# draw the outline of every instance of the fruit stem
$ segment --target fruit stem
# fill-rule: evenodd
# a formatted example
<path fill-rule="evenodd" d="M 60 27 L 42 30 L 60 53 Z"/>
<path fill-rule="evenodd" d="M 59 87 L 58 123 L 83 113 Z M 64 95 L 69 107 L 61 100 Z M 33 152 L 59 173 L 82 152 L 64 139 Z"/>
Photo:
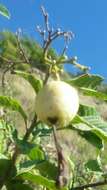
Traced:
<path fill-rule="evenodd" d="M 57 136 L 56 126 L 54 124 L 53 126 L 53 133 L 55 145 L 57 153 L 58 165 L 58 174 L 56 180 L 56 186 L 61 187 L 59 188 L 66 186 L 68 182 L 67 177 L 68 176 L 67 173 L 68 175 L 67 163 L 64 157 L 62 150 L 62 148 L 59 143 L 57 139 L 58 139 Z"/>

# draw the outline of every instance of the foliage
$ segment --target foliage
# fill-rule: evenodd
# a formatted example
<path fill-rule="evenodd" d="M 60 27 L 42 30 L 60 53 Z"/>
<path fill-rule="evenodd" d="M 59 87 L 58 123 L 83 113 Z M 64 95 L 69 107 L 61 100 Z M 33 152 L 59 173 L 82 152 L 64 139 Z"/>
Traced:
<path fill-rule="evenodd" d="M 43 71 L 45 71 L 47 66 L 43 64 L 43 50 L 41 46 L 33 39 L 30 38 L 26 36 L 21 36 L 19 41 L 17 34 L 15 36 L 12 32 L 6 31 L 3 32 L 0 32 L 0 67 L 3 69 L 8 68 L 13 62 L 13 66 L 15 69 L 24 70 L 30 70 L 31 67 L 37 68 Z M 54 50 L 52 49 L 49 50 L 49 55 L 53 57 L 53 58 L 57 56 Z M 25 55 L 23 58 L 23 51 Z"/>
<path fill-rule="evenodd" d="M 10 72 L 10 75 L 14 75 L 16 80 L 19 77 L 27 81 L 26 88 L 28 84 L 34 89 L 35 96 L 47 81 L 50 78 L 59 76 L 62 69 L 64 64 L 69 63 L 76 66 L 84 72 L 82 75 L 67 79 L 64 80 L 69 84 L 76 87 L 81 94 L 99 99 L 102 101 L 106 101 L 107 97 L 106 93 L 98 88 L 104 80 L 102 76 L 86 73 L 87 69 L 86 67 L 77 63 L 75 58 L 66 58 L 64 50 L 62 55 L 57 55 L 53 49 L 46 43 L 43 47 L 33 40 L 25 36 L 19 39 L 19 36 L 7 31 L 7 32 L 0 32 L 0 62 L 1 72 L 3 77 L 1 82 L 4 95 L 0 96 L 0 149 L 0 190 L 3 186 L 8 190 L 14 190 L 21 189 L 30 190 L 37 189 L 41 190 L 45 189 L 52 190 L 76 190 L 94 187 L 107 184 L 105 167 L 107 163 L 102 163 L 102 153 L 105 147 L 107 140 L 107 123 L 101 116 L 94 106 L 90 105 L 80 104 L 78 113 L 70 124 L 64 128 L 58 128 L 57 131 L 65 131 L 69 130 L 77 133 L 77 137 L 88 142 L 94 149 L 94 158 L 87 159 L 78 166 L 75 160 L 72 159 L 72 153 L 65 155 L 63 155 L 63 145 L 60 154 L 60 160 L 57 160 L 58 152 L 53 149 L 49 150 L 46 145 L 52 145 L 49 139 L 53 133 L 53 128 L 38 120 L 37 116 L 34 109 L 30 122 L 28 122 L 28 116 L 23 106 L 19 101 L 12 97 L 11 97 L 7 91 L 7 97 L 5 94 L 5 74 Z M 10 114 L 14 111 L 21 115 L 26 125 L 26 129 L 24 134 L 20 134 L 16 127 L 8 121 L 6 117 L 6 110 L 9 108 Z M 53 34 L 48 25 L 45 26 L 48 33 L 48 40 L 61 36 L 69 38 L 72 34 L 67 32 L 62 32 L 58 30 Z M 46 24 L 48 23 L 48 15 L 42 6 L 42 11 L 45 18 Z M 34 72 L 35 68 L 42 72 L 41 77 Z M 63 163 L 64 169 L 59 170 L 59 165 Z M 39 33 L 43 35 L 41 31 L 39 27 Z M 58 180 L 64 182 L 62 185 Z M 21 66 L 25 64 L 23 68 Z"/>

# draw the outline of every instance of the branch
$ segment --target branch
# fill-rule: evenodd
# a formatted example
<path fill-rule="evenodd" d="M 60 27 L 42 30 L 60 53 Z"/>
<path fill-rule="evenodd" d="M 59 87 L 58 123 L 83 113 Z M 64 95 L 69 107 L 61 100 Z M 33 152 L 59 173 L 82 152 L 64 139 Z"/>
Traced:
<path fill-rule="evenodd" d="M 43 29 L 39 26 L 37 26 L 37 30 L 42 37 L 43 39 L 43 54 L 44 64 L 50 63 L 49 64 L 49 65 L 53 65 L 53 61 L 50 56 L 49 58 L 48 55 L 48 51 L 50 46 L 54 40 L 60 37 L 63 37 L 65 41 L 65 44 L 60 57 L 62 57 L 67 49 L 68 48 L 68 44 L 70 41 L 74 36 L 74 34 L 70 31 L 61 31 L 61 29 L 59 28 L 54 31 L 52 27 L 52 29 L 50 29 L 49 22 L 49 14 L 48 14 L 43 6 L 41 6 L 42 13 L 44 18 L 45 30 L 43 27 Z M 45 77 L 44 84 L 46 83 L 51 73 L 50 70 L 50 68 L 47 68 L 47 71 Z M 56 62 L 57 65 L 57 60 L 55 60 Z"/>
<path fill-rule="evenodd" d="M 63 36 L 65 40 L 66 43 L 63 51 L 64 53 L 67 48 L 67 45 L 69 42 L 74 36 L 74 34 L 70 31 L 66 31 L 68 32 L 61 31 L 61 29 L 59 28 L 55 31 L 54 32 L 52 27 L 52 29 L 50 29 L 49 22 L 49 14 L 48 14 L 43 6 L 41 6 L 42 13 L 44 18 L 45 27 L 45 31 L 43 28 L 42 30 L 40 26 L 37 26 L 37 30 L 43 38 L 43 43 L 44 55 L 44 59 L 47 55 L 49 47 L 52 42 L 53 41 L 57 38 L 61 36 Z"/>
<path fill-rule="evenodd" d="M 46 54 L 49 48 L 51 43 L 56 39 L 60 37 L 64 37 L 66 39 L 66 43 L 69 43 L 68 42 L 73 36 L 72 32 L 59 31 L 59 29 L 54 32 L 55 33 L 50 34 L 50 37 L 49 35 L 45 43 L 44 48 L 44 54 Z M 64 48 L 63 53 L 64 53 L 67 48 L 66 46 L 68 45 L 66 44 Z"/>

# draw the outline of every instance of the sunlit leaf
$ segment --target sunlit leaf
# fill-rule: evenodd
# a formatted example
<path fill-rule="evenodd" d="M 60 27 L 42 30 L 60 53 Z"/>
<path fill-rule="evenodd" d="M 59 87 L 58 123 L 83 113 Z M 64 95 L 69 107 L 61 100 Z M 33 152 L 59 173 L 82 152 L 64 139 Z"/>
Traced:
<path fill-rule="evenodd" d="M 97 86 L 101 84 L 101 82 L 105 79 L 99 75 L 84 74 L 80 76 L 75 78 L 68 81 L 67 80 L 68 83 L 77 87 L 82 87 L 96 89 Z"/>
<path fill-rule="evenodd" d="M 10 97 L 6 96 L 0 96 L 0 106 L 4 107 L 13 111 L 16 111 L 20 113 L 23 118 L 26 124 L 27 120 L 27 116 L 25 112 L 22 107 L 18 101 Z"/>
<path fill-rule="evenodd" d="M 0 14 L 3 15 L 3 16 L 8 18 L 9 20 L 10 18 L 10 14 L 8 10 L 4 5 L 0 4 Z"/>
<path fill-rule="evenodd" d="M 37 161 L 45 160 L 45 154 L 41 147 L 36 145 L 35 147 L 31 149 L 28 155 L 31 160 L 39 160 Z"/>
<path fill-rule="evenodd" d="M 72 126 L 73 125 L 75 129 L 83 131 L 89 131 L 95 134 L 101 139 L 107 141 L 107 122 L 104 121 L 94 107 L 83 105 L 81 105 L 79 111 L 79 115 L 76 116 L 72 122 Z"/>
<path fill-rule="evenodd" d="M 24 173 L 18 176 L 17 177 L 17 178 L 30 181 L 31 182 L 37 185 L 42 185 L 42 186 L 47 188 L 51 190 L 58 190 L 59 188 L 56 187 L 55 181 L 51 180 L 48 179 L 48 178 L 38 175 L 37 175 L 27 172 L 28 173 Z M 61 190 L 67 190 L 67 188 L 65 187 L 61 188 L 60 189 Z"/>
<path fill-rule="evenodd" d="M 104 93 L 91 89 L 83 87 L 79 88 L 82 93 L 87 96 L 90 96 L 95 97 L 102 100 L 107 100 L 107 95 Z"/>
<path fill-rule="evenodd" d="M 21 77 L 22 77 L 29 82 L 31 86 L 32 86 L 36 93 L 42 88 L 42 81 L 40 79 L 36 79 L 32 74 L 20 71 L 16 70 L 18 71 L 14 71 L 14 73 Z"/>

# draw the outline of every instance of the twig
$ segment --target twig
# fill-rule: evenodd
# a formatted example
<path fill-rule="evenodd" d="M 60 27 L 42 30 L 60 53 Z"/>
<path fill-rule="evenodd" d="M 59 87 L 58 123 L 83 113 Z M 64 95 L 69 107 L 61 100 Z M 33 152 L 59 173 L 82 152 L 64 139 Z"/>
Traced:
<path fill-rule="evenodd" d="M 53 41 L 57 38 L 63 36 L 65 40 L 66 44 L 63 51 L 64 53 L 67 48 L 67 45 L 74 35 L 71 31 L 65 32 L 60 30 L 59 28 L 55 31 L 54 32 L 52 27 L 52 30 L 49 25 L 49 14 L 48 14 L 43 6 L 41 6 L 42 13 L 44 18 L 45 28 L 46 29 L 41 29 L 41 27 L 39 26 L 37 26 L 37 30 L 43 38 L 43 44 L 44 54 L 44 58 L 47 56 L 48 50 L 50 46 L 50 45 L 52 42 Z"/>
<path fill-rule="evenodd" d="M 44 53 L 46 56 L 51 43 L 56 39 L 59 37 L 63 36 L 64 37 L 68 35 L 70 37 L 72 33 L 68 32 L 60 31 L 61 32 L 57 31 L 53 33 L 49 36 L 48 37 L 44 46 Z M 64 51 L 65 51 L 65 50 L 64 49 Z"/>
<path fill-rule="evenodd" d="M 70 31 L 64 32 L 66 31 L 61 31 L 61 29 L 59 28 L 54 31 L 52 27 L 52 29 L 50 29 L 49 22 L 49 14 L 48 14 L 43 6 L 41 6 L 42 13 L 44 18 L 45 28 L 46 29 L 43 29 L 39 26 L 37 26 L 37 30 L 42 37 L 43 39 L 43 54 L 44 64 L 50 63 L 49 64 L 49 68 L 47 68 L 47 70 L 44 81 L 44 85 L 46 83 L 50 75 L 50 68 L 52 65 L 53 65 L 53 61 L 48 55 L 48 51 L 50 46 L 54 40 L 60 37 L 64 37 L 65 41 L 65 45 L 60 57 L 62 57 L 67 49 L 68 48 L 68 44 L 73 37 L 74 37 L 74 34 Z M 56 66 L 57 64 L 57 63 L 60 59 L 59 57 L 59 60 L 55 60 L 56 62 Z"/>
<path fill-rule="evenodd" d="M 47 30 L 50 34 L 49 20 L 49 16 L 44 7 L 42 5 L 41 8 L 45 21 L 45 22 L 46 32 Z"/>
<path fill-rule="evenodd" d="M 74 65 L 76 67 L 81 70 L 85 72 L 86 71 L 90 70 L 90 67 L 85 66 L 78 63 L 77 62 L 77 57 L 74 57 L 70 59 L 61 60 L 63 61 L 59 62 L 59 64 L 63 64 L 66 63 Z"/>
<path fill-rule="evenodd" d="M 16 35 L 17 43 L 19 50 L 19 52 L 24 59 L 27 64 L 30 64 L 30 62 L 26 54 L 25 53 L 25 52 L 21 44 L 19 36 L 19 30 Z"/>

